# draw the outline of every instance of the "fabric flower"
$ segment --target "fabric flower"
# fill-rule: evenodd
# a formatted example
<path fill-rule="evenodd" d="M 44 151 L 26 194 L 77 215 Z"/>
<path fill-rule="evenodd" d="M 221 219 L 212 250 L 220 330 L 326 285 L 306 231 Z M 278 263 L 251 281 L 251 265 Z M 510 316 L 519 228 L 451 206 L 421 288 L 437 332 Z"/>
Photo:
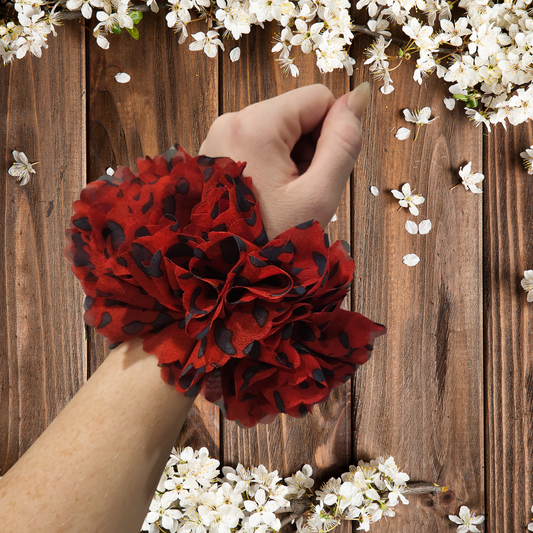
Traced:
<path fill-rule="evenodd" d="M 32 167 L 38 163 L 29 163 L 27 156 L 23 152 L 19 152 L 15 150 L 12 153 L 15 160 L 15 163 L 9 168 L 8 172 L 11 176 L 16 177 L 19 182 L 21 186 L 27 184 L 30 178 L 30 173 L 34 173 L 36 172 Z"/>
<path fill-rule="evenodd" d="M 533 270 L 528 270 L 524 272 L 524 277 L 521 282 L 521 284 L 524 290 L 528 293 L 527 296 L 527 301 L 532 303 L 533 299 Z"/>
<path fill-rule="evenodd" d="M 69 242 L 65 252 L 86 293 L 84 320 L 107 338 L 110 348 L 139 335 L 147 352 L 157 355 L 163 378 L 184 395 L 193 396 L 199 392 L 221 407 L 227 418 L 250 428 L 260 421 L 271 421 L 281 411 L 297 418 L 309 413 L 313 404 L 326 401 L 332 389 L 350 379 L 358 365 L 368 360 L 375 338 L 385 332 L 385 327 L 340 307 L 352 280 L 354 263 L 341 240 L 331 245 L 317 221 L 310 220 L 284 232 L 269 242 L 253 192 L 251 178 L 241 176 L 246 163 L 236 163 L 228 158 L 191 157 L 176 145 L 162 156 L 137 160 L 138 176 L 120 166 L 112 177 L 106 174 L 82 190 L 67 235 Z"/>
<path fill-rule="evenodd" d="M 480 530 L 476 526 L 477 524 L 481 524 L 485 518 L 484 516 L 476 516 L 476 512 L 472 513 L 467 506 L 461 506 L 459 516 L 449 515 L 449 519 L 453 522 L 460 525 L 457 529 L 457 533 L 479 532 Z"/>
<path fill-rule="evenodd" d="M 407 183 L 402 186 L 401 192 L 397 190 L 391 190 L 392 194 L 398 199 L 401 207 L 409 208 L 410 213 L 415 216 L 419 216 L 419 211 L 417 206 L 425 202 L 425 198 L 420 195 L 413 195 L 414 191 L 411 191 L 410 185 L 411 184 Z"/>

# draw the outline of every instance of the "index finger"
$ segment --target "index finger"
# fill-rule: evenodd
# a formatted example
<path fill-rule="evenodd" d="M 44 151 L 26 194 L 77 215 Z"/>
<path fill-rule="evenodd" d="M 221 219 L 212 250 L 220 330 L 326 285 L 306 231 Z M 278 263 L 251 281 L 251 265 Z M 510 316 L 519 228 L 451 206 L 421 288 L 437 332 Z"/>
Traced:
<path fill-rule="evenodd" d="M 270 135 L 280 138 L 291 150 L 302 136 L 312 132 L 320 126 L 329 110 L 336 100 L 332 93 L 325 85 L 315 84 L 295 89 L 270 99 L 249 106 L 249 112 L 258 112 L 262 118 L 261 129 L 266 137 Z"/>

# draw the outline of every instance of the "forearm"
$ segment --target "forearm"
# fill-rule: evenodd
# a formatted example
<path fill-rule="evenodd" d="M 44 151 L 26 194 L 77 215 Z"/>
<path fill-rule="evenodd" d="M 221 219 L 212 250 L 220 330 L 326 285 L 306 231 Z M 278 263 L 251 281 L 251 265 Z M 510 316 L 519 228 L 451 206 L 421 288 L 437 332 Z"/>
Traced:
<path fill-rule="evenodd" d="M 136 338 L 115 348 L 86 384 L 27 452 L 0 481 L 0 520 L 4 531 L 15 531 L 19 528 L 29 529 L 34 533 L 89 532 L 138 533 L 173 445 L 194 400 L 186 398 L 162 380 L 156 358 L 143 352 L 141 339 Z"/>

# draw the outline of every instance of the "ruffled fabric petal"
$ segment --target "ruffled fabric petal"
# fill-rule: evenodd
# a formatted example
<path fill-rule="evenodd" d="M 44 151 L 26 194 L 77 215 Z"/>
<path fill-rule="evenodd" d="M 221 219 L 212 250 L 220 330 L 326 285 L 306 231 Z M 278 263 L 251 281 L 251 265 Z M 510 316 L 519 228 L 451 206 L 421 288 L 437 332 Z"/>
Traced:
<path fill-rule="evenodd" d="M 160 157 L 137 159 L 138 175 L 121 166 L 113 176 L 106 175 L 84 188 L 75 204 L 65 253 L 86 294 L 84 320 L 113 346 L 140 335 L 145 351 L 157 355 L 163 379 L 185 395 L 194 396 L 199 392 L 221 407 L 226 417 L 248 427 L 272 419 L 280 412 L 297 418 L 309 413 L 314 404 L 326 401 L 331 391 L 351 377 L 358 366 L 368 360 L 376 337 L 385 333 L 385 327 L 355 313 L 340 309 L 352 281 L 354 265 L 346 243 L 340 240 L 331 245 L 317 221 L 312 220 L 294 227 L 268 241 L 250 178 L 241 175 L 245 165 L 227 158 L 191 157 L 176 145 Z"/>

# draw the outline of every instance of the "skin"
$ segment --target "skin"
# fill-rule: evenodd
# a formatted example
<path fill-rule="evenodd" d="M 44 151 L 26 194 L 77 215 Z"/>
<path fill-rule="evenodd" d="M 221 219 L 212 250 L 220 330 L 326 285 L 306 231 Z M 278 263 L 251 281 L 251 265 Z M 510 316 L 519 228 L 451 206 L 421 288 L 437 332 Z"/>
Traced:
<path fill-rule="evenodd" d="M 26 453 L 0 481 L 0 521 L 3 531 L 27 530 L 36 533 L 90 532 L 99 533 L 139 532 L 161 474 L 194 399 L 186 398 L 161 379 L 156 357 L 143 351 L 141 339 L 135 338 L 112 350 L 106 360 Z M 313 217 L 325 227 L 334 213 L 361 147 L 360 120 L 368 101 L 368 90 L 352 92 L 336 100 L 328 89 L 320 84 L 296 90 L 218 118 L 213 124 L 200 150 L 201 155 L 225 156 L 248 163 L 244 173 L 253 177 L 254 191 L 259 200 L 264 221 L 270 239 L 289 228 Z"/>

